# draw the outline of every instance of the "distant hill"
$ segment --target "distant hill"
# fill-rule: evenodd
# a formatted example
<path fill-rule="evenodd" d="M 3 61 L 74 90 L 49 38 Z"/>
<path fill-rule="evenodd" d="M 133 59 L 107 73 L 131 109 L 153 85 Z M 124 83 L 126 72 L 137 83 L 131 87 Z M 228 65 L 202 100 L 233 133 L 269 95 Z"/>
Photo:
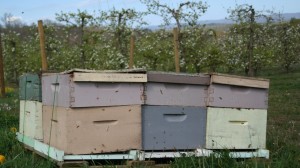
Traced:
<path fill-rule="evenodd" d="M 226 19 L 221 19 L 219 20 L 208 20 L 198 22 L 201 24 L 233 24 L 234 22 L 234 21 Z M 280 16 L 285 20 L 283 21 L 288 21 L 292 18 L 295 18 L 300 19 L 300 12 L 298 13 L 285 13 Z M 273 15 L 272 17 L 275 21 L 281 19 L 277 16 L 279 15 Z M 263 22 L 266 20 L 262 19 L 259 19 L 258 22 Z"/>
<path fill-rule="evenodd" d="M 283 16 L 285 20 L 290 20 L 292 18 L 300 19 L 300 12 L 296 13 L 285 13 L 281 15 Z"/>
<path fill-rule="evenodd" d="M 234 21 L 227 19 L 223 18 L 225 19 L 211 20 L 200 20 L 199 23 L 201 25 L 208 25 L 213 26 L 213 25 L 217 26 L 218 25 L 222 25 L 233 24 L 234 22 Z M 300 12 L 296 13 L 285 13 L 281 14 L 281 17 L 284 18 L 284 21 L 288 21 L 292 18 L 295 18 L 300 19 Z M 145 27 L 151 30 L 157 30 L 161 27 L 158 25 L 151 25 L 147 27 Z M 275 21 L 279 19 L 277 15 L 272 16 L 272 17 Z M 168 29 L 170 29 L 176 25 L 174 24 L 171 25 L 166 27 Z M 258 22 L 261 23 L 265 21 L 264 19 L 259 19 Z"/>

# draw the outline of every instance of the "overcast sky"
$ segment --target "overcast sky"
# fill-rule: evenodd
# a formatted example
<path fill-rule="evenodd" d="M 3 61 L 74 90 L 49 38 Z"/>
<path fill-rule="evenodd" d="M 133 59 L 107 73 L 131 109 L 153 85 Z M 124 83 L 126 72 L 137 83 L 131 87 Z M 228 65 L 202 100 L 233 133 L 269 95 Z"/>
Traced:
<path fill-rule="evenodd" d="M 75 12 L 79 9 L 82 10 L 86 10 L 91 13 L 94 11 L 104 10 L 108 10 L 114 7 L 117 9 L 126 8 L 133 8 L 139 11 L 146 11 L 146 7 L 137 0 L 0 0 L 0 17 L 3 17 L 4 13 L 10 13 L 15 17 L 12 19 L 20 19 L 27 24 L 32 23 L 37 23 L 37 20 L 44 19 L 48 19 L 55 20 L 55 13 L 59 13 L 60 11 L 67 12 Z M 293 13 L 300 12 L 300 0 L 205 0 L 209 6 L 207 12 L 199 20 L 209 20 L 224 19 L 227 15 L 227 8 L 234 8 L 236 4 L 249 4 L 253 5 L 256 10 L 272 10 L 276 12 L 287 13 Z M 158 25 L 161 23 L 161 19 L 157 16 L 147 16 L 146 21 L 151 25 Z M 174 7 L 181 2 L 187 0 L 159 0 L 163 3 L 166 3 Z"/>

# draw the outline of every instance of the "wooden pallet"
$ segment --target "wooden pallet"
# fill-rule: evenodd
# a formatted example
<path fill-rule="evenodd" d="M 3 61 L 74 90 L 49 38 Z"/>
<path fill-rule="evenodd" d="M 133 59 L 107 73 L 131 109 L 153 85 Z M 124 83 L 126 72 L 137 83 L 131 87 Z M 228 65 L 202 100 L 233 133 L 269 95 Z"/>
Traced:
<path fill-rule="evenodd" d="M 21 142 L 30 150 L 36 153 L 41 156 L 52 160 L 56 162 L 60 167 L 81 165 L 81 167 L 86 165 L 87 161 L 106 160 L 122 160 L 127 161 L 127 165 L 121 165 L 118 167 L 139 167 L 139 165 L 145 167 L 168 167 L 168 165 L 155 165 L 151 159 L 168 158 L 177 158 L 185 156 L 207 157 L 212 155 L 216 151 L 207 149 L 198 149 L 194 151 L 147 151 L 131 150 L 127 152 L 123 153 L 96 154 L 86 155 L 69 155 L 64 153 L 64 151 L 57 149 L 37 140 L 31 138 L 24 135 L 20 133 L 17 133 L 17 139 Z M 269 151 L 265 149 L 259 149 L 257 150 L 247 151 L 243 150 L 239 151 L 230 151 L 229 153 L 230 157 L 235 158 L 251 158 L 256 157 L 269 159 Z M 218 153 L 214 155 L 218 158 Z M 90 166 L 95 168 L 100 166 Z"/>

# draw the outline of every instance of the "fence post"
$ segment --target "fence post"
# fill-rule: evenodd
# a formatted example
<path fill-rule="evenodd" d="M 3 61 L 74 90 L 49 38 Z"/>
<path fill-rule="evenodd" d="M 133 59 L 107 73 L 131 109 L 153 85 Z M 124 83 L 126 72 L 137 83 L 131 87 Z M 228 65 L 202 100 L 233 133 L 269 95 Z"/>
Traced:
<path fill-rule="evenodd" d="M 174 28 L 173 30 L 174 44 L 175 61 L 175 68 L 177 73 L 181 72 L 180 71 L 179 58 L 179 47 L 178 32 L 178 28 Z"/>
<path fill-rule="evenodd" d="M 42 67 L 42 71 L 47 71 L 47 61 L 45 47 L 45 38 L 44 33 L 43 24 L 42 20 L 39 20 L 38 23 L 38 30 L 40 38 L 40 45 L 41 53 Z"/>

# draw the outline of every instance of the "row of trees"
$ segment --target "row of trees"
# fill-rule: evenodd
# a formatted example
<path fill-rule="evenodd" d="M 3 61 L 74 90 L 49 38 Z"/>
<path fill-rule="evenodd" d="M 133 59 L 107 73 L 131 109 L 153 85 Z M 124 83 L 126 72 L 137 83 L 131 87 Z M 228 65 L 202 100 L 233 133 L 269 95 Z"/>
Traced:
<path fill-rule="evenodd" d="M 149 7 L 147 12 L 140 12 L 130 9 L 103 11 L 96 15 L 89 14 L 88 12 L 79 10 L 75 13 L 59 13 L 55 15 L 58 22 L 50 21 L 45 21 L 46 49 L 49 69 L 60 71 L 73 68 L 104 69 L 117 69 L 128 68 L 129 50 L 129 40 L 133 31 L 135 35 L 135 53 L 134 63 L 135 67 L 144 68 L 152 70 L 175 71 L 172 29 L 164 28 L 157 30 L 151 30 L 144 28 L 146 24 L 143 20 L 143 16 L 152 13 L 162 17 L 165 25 L 169 25 L 173 22 L 179 31 L 180 67 L 182 71 L 192 73 L 208 71 L 232 73 L 243 71 L 251 77 L 264 68 L 279 66 L 283 68 L 288 72 L 292 66 L 300 62 L 300 29 L 299 20 L 293 18 L 289 23 L 279 19 L 275 22 L 270 16 L 255 10 L 251 5 L 239 5 L 230 11 L 230 19 L 237 22 L 232 25 L 224 25 L 216 30 L 209 27 L 197 24 L 198 19 L 207 9 L 207 4 L 201 2 L 186 1 L 173 8 L 156 0 L 140 0 Z M 35 72 L 40 71 L 39 41 L 36 23 L 29 26 L 19 22 L 15 23 L 7 22 L 9 13 L 2 18 L 4 25 L 2 32 L 3 49 L 6 80 L 17 81 L 19 74 L 26 72 Z"/>

